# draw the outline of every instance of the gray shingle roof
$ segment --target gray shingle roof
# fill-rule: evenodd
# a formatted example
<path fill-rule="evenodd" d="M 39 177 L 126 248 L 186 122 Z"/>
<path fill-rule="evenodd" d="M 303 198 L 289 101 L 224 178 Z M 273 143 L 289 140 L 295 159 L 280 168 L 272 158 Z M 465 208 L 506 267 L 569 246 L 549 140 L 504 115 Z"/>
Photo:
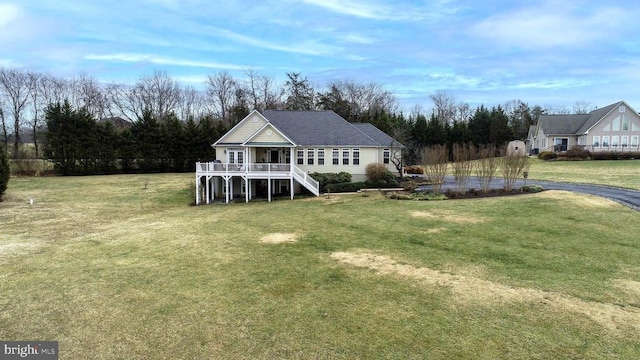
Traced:
<path fill-rule="evenodd" d="M 369 123 L 351 123 L 351 124 L 371 138 L 379 144 L 384 147 L 404 147 L 404 145 L 399 142 L 373 125 Z"/>
<path fill-rule="evenodd" d="M 388 141 L 390 137 L 371 125 L 372 129 L 367 127 L 366 131 L 348 122 L 333 111 L 300 111 L 266 110 L 262 115 L 286 136 L 300 146 L 355 146 L 370 147 L 389 146 L 390 142 L 382 145 L 379 140 Z M 387 139 L 383 137 L 373 130 L 374 129 L 388 137 Z"/>
<path fill-rule="evenodd" d="M 623 102 L 618 102 L 602 108 L 594 110 L 587 114 L 550 115 L 541 115 L 539 119 L 539 123 L 545 134 L 583 134 L 609 113 L 611 111 Z"/>

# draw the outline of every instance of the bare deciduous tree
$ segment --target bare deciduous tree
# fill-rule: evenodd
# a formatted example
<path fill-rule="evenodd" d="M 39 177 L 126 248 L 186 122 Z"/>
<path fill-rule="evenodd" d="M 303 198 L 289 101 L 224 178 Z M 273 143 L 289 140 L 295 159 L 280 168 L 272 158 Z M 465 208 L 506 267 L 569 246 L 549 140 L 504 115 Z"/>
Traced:
<path fill-rule="evenodd" d="M 215 75 L 208 75 L 208 79 L 206 84 L 207 90 L 207 95 L 214 107 L 215 108 L 217 117 L 221 120 L 229 123 L 229 114 L 230 110 L 233 106 L 233 103 L 238 85 L 235 79 L 226 71 L 222 71 Z"/>
<path fill-rule="evenodd" d="M 448 124 L 452 123 L 455 118 L 456 112 L 456 108 L 457 106 L 454 97 L 443 91 L 438 91 L 430 95 L 430 99 L 433 101 L 434 105 L 433 112 L 436 117 L 440 123 L 444 124 Z"/>
<path fill-rule="evenodd" d="M 110 84 L 105 90 L 109 99 L 115 108 L 122 116 L 132 122 L 143 117 L 144 112 L 148 111 L 157 119 L 163 121 L 176 111 L 181 98 L 181 89 L 179 83 L 171 78 L 164 71 L 155 71 L 152 75 L 141 78 L 132 88 L 121 84 Z"/>
<path fill-rule="evenodd" d="M 14 149 L 13 156 L 17 158 L 20 141 L 20 130 L 22 126 L 24 110 L 26 110 L 31 90 L 28 72 L 24 70 L 0 68 L 0 89 L 3 93 L 5 99 L 8 103 L 8 107 L 13 117 L 14 145 Z"/>
<path fill-rule="evenodd" d="M 443 182 L 448 170 L 448 163 L 449 153 L 446 145 L 432 145 L 423 149 L 422 153 L 423 165 L 425 173 L 432 184 L 433 193 L 440 193 Z"/>
<path fill-rule="evenodd" d="M 492 179 L 494 178 L 498 168 L 498 158 L 496 158 L 496 146 L 493 144 L 483 144 L 478 147 L 478 159 L 474 163 L 475 173 L 480 183 L 481 190 L 485 193 L 489 191 Z"/>
<path fill-rule="evenodd" d="M 502 156 L 499 161 L 500 168 L 504 181 L 504 189 L 507 191 L 511 191 L 516 180 L 522 176 L 525 171 L 527 171 L 530 165 L 528 156 L 519 155 L 516 151 L 509 152 L 505 146 L 501 150 Z"/>
<path fill-rule="evenodd" d="M 469 179 L 472 173 L 473 167 L 473 163 L 472 161 L 477 151 L 475 147 L 472 143 L 464 144 L 455 143 L 453 146 L 453 162 L 452 169 L 456 184 L 456 191 L 459 193 L 464 194 L 467 190 Z"/>

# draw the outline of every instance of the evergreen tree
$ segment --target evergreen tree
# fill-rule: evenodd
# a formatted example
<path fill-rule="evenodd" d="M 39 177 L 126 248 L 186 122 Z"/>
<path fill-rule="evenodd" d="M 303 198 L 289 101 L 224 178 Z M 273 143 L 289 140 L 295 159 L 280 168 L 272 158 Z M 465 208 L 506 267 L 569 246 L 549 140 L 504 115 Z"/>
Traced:
<path fill-rule="evenodd" d="M 10 175 L 10 167 L 8 162 L 6 150 L 2 144 L 0 144 L 0 203 L 3 199 L 2 198 L 7 189 Z"/>
<path fill-rule="evenodd" d="M 92 116 L 83 108 L 78 110 L 74 110 L 67 100 L 63 105 L 59 104 L 52 104 L 47 108 L 45 117 L 47 125 L 47 146 L 45 151 L 45 155 L 54 162 L 54 169 L 59 173 L 64 175 L 89 174 L 95 159 L 95 143 L 96 123 Z"/>

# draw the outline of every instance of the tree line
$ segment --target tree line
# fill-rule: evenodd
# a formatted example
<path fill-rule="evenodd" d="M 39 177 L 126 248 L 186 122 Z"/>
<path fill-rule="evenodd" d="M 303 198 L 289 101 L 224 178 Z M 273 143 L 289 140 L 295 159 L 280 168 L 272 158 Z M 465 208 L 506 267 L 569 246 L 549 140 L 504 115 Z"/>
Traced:
<path fill-rule="evenodd" d="M 28 135 L 35 157 L 53 156 L 56 142 L 63 138 L 58 129 L 63 129 L 79 136 L 66 138 L 79 149 L 63 153 L 76 158 L 76 164 L 62 167 L 69 173 L 105 173 L 115 171 L 183 171 L 193 168 L 193 159 L 211 160 L 213 154 L 192 150 L 187 154 L 178 154 L 169 149 L 204 148 L 203 141 L 208 146 L 249 113 L 251 109 L 308 110 L 332 110 L 350 122 L 369 122 L 406 145 L 405 163 L 419 163 L 423 147 L 435 144 L 445 144 L 451 149 L 455 143 L 496 144 L 526 137 L 530 125 L 535 124 L 541 114 L 550 113 L 587 112 L 593 109 L 588 102 L 577 102 L 573 109 L 530 106 L 521 100 L 512 100 L 491 108 L 480 106 L 474 109 L 442 91 L 429 95 L 434 107 L 425 112 L 417 105 L 409 114 L 399 111 L 396 97 L 381 85 L 374 83 L 364 84 L 353 81 L 333 81 L 323 87 L 315 85 L 299 73 L 287 73 L 285 83 L 278 83 L 272 78 L 248 68 L 243 79 L 235 78 L 225 71 L 208 75 L 202 90 L 182 85 L 164 72 L 156 71 L 139 79 L 133 85 L 101 83 L 94 78 L 84 75 L 64 79 L 47 74 L 18 68 L 0 68 L 0 141 L 7 147 L 12 146 L 12 158 L 24 157 L 21 138 Z M 50 122 L 51 117 L 68 120 L 84 131 Z M 47 144 L 47 153 L 42 149 Z"/>

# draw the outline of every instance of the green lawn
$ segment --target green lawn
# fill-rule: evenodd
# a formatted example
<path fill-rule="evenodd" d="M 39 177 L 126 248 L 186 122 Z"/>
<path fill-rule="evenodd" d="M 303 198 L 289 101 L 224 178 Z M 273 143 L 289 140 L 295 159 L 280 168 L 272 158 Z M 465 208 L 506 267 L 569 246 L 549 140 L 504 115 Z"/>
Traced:
<path fill-rule="evenodd" d="M 60 359 L 172 359 L 377 358 L 428 359 L 609 358 L 640 358 L 640 217 L 635 211 L 601 198 L 553 191 L 512 197 L 426 202 L 385 200 L 381 195 L 355 195 L 194 207 L 187 205 L 192 174 L 167 174 L 82 177 L 12 178 L 0 214 L 0 340 L 60 340 Z M 297 240 L 289 243 L 265 243 L 264 238 Z"/>
<path fill-rule="evenodd" d="M 564 182 L 573 182 L 589 184 L 605 184 L 613 186 L 635 189 L 640 190 L 640 160 L 609 160 L 587 161 L 544 161 L 537 159 L 531 159 L 530 178 L 540 180 L 546 180 Z"/>

